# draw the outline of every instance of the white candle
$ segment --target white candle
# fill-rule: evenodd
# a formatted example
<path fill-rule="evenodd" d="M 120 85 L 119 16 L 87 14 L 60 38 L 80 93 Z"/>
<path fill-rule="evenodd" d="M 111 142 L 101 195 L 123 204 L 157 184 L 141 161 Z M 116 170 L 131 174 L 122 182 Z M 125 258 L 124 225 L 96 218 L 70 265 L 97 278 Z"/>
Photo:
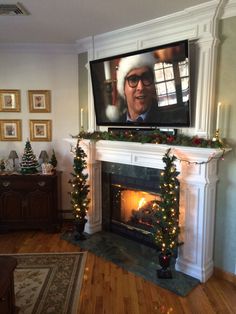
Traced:
<path fill-rule="evenodd" d="M 220 129 L 219 128 L 219 126 L 221 111 L 221 102 L 219 102 L 217 107 L 217 111 L 216 126 L 216 130 Z"/>
<path fill-rule="evenodd" d="M 105 80 L 110 80 L 111 78 L 111 74 L 109 61 L 105 61 L 104 64 L 105 78 Z"/>
<path fill-rule="evenodd" d="M 83 120 L 84 110 L 85 109 L 81 108 L 80 115 L 80 124 L 82 128 L 83 126 Z"/>

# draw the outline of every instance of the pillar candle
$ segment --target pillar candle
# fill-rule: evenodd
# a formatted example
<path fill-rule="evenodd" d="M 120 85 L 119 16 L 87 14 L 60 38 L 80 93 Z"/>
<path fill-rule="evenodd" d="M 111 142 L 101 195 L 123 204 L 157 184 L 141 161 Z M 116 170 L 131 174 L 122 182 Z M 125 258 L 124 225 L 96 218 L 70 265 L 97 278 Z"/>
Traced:
<path fill-rule="evenodd" d="M 80 116 L 80 124 L 82 128 L 83 126 L 83 120 L 84 116 L 83 118 L 84 113 L 84 109 L 82 108 L 81 107 Z"/>
<path fill-rule="evenodd" d="M 221 113 L 221 102 L 219 102 L 217 106 L 217 111 L 216 126 L 216 130 L 218 130 L 219 129 L 219 125 Z"/>

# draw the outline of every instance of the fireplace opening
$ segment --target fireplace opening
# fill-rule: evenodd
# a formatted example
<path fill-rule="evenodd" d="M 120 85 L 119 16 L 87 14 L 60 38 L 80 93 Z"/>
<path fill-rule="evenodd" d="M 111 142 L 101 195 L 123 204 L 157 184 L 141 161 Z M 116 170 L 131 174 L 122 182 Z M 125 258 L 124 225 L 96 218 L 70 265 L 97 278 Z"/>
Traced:
<path fill-rule="evenodd" d="M 126 237 L 131 238 L 152 247 L 156 247 L 154 241 L 154 216 L 156 204 L 160 199 L 160 174 L 161 170 L 157 169 L 113 163 L 103 162 L 102 167 L 102 222 L 103 230 L 108 230 L 112 232 L 118 233 Z"/>

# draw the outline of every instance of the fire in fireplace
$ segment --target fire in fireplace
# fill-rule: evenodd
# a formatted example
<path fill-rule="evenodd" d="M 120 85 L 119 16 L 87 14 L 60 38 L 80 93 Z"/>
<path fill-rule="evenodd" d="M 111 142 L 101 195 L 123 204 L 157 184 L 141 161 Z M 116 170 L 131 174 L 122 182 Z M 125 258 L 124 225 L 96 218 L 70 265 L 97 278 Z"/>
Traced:
<path fill-rule="evenodd" d="M 103 185 L 102 189 L 103 193 L 102 201 L 103 205 L 103 229 L 112 231 L 142 242 L 147 245 L 151 246 L 155 246 L 153 237 L 154 227 L 154 215 L 157 203 L 160 199 L 159 189 L 160 171 L 161 170 L 148 168 L 113 163 L 103 162 L 102 171 L 102 179 Z"/>
<path fill-rule="evenodd" d="M 135 190 L 131 188 L 117 184 L 113 184 L 111 188 L 112 190 L 112 208 L 111 217 L 112 223 L 121 224 L 125 224 L 128 228 L 132 229 L 131 227 L 141 232 L 152 233 L 154 225 L 154 216 L 156 204 L 156 201 L 160 199 L 158 195 L 156 194 L 140 190 Z"/>

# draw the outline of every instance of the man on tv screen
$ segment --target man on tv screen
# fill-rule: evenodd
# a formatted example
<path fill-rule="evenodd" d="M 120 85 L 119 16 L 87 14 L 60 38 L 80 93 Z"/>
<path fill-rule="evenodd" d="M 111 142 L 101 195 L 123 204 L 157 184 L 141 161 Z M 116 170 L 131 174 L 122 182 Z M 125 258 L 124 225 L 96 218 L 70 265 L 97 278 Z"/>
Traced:
<path fill-rule="evenodd" d="M 121 59 L 117 72 L 117 89 L 119 94 L 124 100 L 127 106 L 127 110 L 121 118 L 121 121 L 134 123 L 132 122 L 156 122 L 158 118 L 158 111 L 156 89 L 155 91 L 154 73 L 153 69 L 156 61 L 152 53 L 147 53 L 142 55 L 136 55 L 127 57 Z"/>
<path fill-rule="evenodd" d="M 188 59 L 185 49 L 185 44 L 159 49 L 153 49 L 152 51 L 135 53 L 128 56 L 118 56 L 108 60 L 94 60 L 91 67 L 95 108 L 97 121 L 98 125 L 117 125 L 126 126 L 132 124 L 136 126 L 140 125 L 153 127 L 164 126 L 188 126 L 190 121 L 189 102 L 189 82 Z"/>

